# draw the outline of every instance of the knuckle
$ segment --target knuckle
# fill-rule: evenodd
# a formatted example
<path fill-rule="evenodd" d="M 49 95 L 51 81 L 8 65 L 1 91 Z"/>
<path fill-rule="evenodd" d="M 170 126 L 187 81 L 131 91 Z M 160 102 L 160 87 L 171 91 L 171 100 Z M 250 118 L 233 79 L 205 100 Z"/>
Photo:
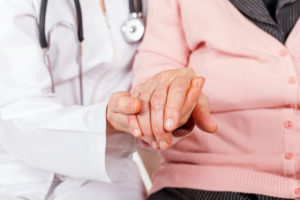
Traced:
<path fill-rule="evenodd" d="M 139 97 L 140 99 L 141 100 L 145 103 L 149 104 L 150 102 L 150 101 L 152 94 L 152 90 L 144 90 L 140 95 Z"/>
<path fill-rule="evenodd" d="M 144 84 L 139 84 L 141 85 L 136 86 L 133 91 L 136 92 L 138 92 L 142 90 Z"/>
<path fill-rule="evenodd" d="M 155 89 L 154 94 L 153 92 L 153 96 L 165 96 L 167 91 L 167 87 L 163 85 L 161 85 L 159 84 Z"/>
<path fill-rule="evenodd" d="M 195 77 L 196 75 L 195 71 L 191 68 L 187 67 L 189 68 L 179 69 L 182 70 L 178 72 L 178 76 L 180 76 L 184 78 L 188 78 L 191 79 Z"/>
<path fill-rule="evenodd" d="M 143 89 L 145 84 L 143 83 L 141 84 L 140 84 L 137 86 L 132 90 L 132 94 L 138 95 L 139 96 Z"/>
<path fill-rule="evenodd" d="M 154 80 L 159 80 L 162 76 L 163 72 L 160 72 L 156 74 L 152 77 L 153 79 Z"/>
<path fill-rule="evenodd" d="M 141 107 L 141 113 L 145 113 L 149 112 L 150 108 L 149 107 L 149 100 L 145 100 L 144 102 L 143 100 L 143 103 Z"/>
<path fill-rule="evenodd" d="M 163 71 L 159 73 L 158 74 L 159 78 L 165 81 L 166 80 L 170 77 L 174 75 L 175 71 L 173 70 L 165 70 L 167 71 Z"/>
<path fill-rule="evenodd" d="M 183 84 L 179 84 L 172 86 L 170 89 L 171 92 L 180 93 L 180 94 L 185 93 L 186 89 L 186 86 Z"/>
<path fill-rule="evenodd" d="M 158 80 L 159 84 L 163 84 L 167 81 L 168 81 L 171 74 L 169 73 L 171 72 L 163 72 L 163 74 L 162 72 L 158 78 Z"/>
<path fill-rule="evenodd" d="M 160 72 L 153 77 L 160 78 L 164 75 L 168 73 L 168 71 L 164 71 Z"/>
<path fill-rule="evenodd" d="M 164 108 L 165 104 L 165 98 L 162 96 L 154 96 L 151 100 L 151 109 L 154 110 L 162 110 Z"/>
<path fill-rule="evenodd" d="M 186 68 L 185 69 L 187 74 L 194 76 L 195 74 L 195 72 L 192 68 L 188 67 Z"/>
<path fill-rule="evenodd" d="M 176 112 L 180 111 L 180 109 L 178 105 L 174 104 L 169 104 L 167 105 L 166 106 L 165 111 L 168 112 Z"/>

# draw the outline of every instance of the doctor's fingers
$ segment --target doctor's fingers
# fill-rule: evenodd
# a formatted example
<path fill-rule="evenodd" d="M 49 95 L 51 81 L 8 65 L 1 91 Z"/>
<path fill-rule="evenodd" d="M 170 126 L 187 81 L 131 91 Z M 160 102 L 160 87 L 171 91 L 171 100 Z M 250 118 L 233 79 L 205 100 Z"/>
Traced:
<path fill-rule="evenodd" d="M 110 108 L 113 112 L 125 114 L 126 115 L 135 114 L 139 112 L 141 108 L 141 101 L 137 98 L 131 97 L 129 93 L 127 92 L 117 92 L 113 94 L 112 94 L 108 104 Z"/>
<path fill-rule="evenodd" d="M 107 111 L 107 120 L 109 124 L 113 129 L 112 130 L 113 133 L 123 132 L 130 133 L 134 136 L 136 137 L 140 137 L 141 135 L 141 130 L 139 129 L 138 122 L 131 121 L 131 127 L 129 124 L 128 116 L 135 114 L 140 111 L 141 103 L 139 99 L 135 98 L 129 96 L 129 93 L 125 92 L 119 92 L 112 94 L 108 104 Z"/>
<path fill-rule="evenodd" d="M 159 147 L 153 134 L 151 124 L 151 120 L 150 115 L 151 117 L 150 108 L 150 101 L 153 91 L 155 87 L 155 83 L 151 81 L 154 79 L 151 79 L 140 85 L 133 91 L 132 96 L 140 99 L 142 103 L 140 112 L 136 115 L 138 123 L 143 135 L 141 139 L 148 143 L 152 148 L 157 149 Z M 130 119 L 134 121 L 132 116 Z"/>
<path fill-rule="evenodd" d="M 151 117 L 151 125 L 153 133 L 158 144 L 160 149 L 165 150 L 169 148 L 172 144 L 172 136 L 170 132 L 165 131 L 164 126 L 164 113 L 166 101 L 167 97 L 168 85 L 159 84 L 156 89 L 155 89 L 150 101 Z"/>
<path fill-rule="evenodd" d="M 195 107 L 195 108 L 192 114 L 194 120 L 197 126 L 202 130 L 209 133 L 214 133 L 216 132 L 218 128 L 216 123 L 212 120 L 210 113 L 209 104 L 209 102 L 205 95 L 204 96 L 202 92 Z"/>
<path fill-rule="evenodd" d="M 127 116 L 128 124 L 130 131 L 134 137 L 135 136 L 137 138 L 141 138 L 143 135 L 141 129 L 139 125 L 138 120 L 136 115 L 129 115 Z M 151 141 L 150 142 L 151 144 Z"/>
<path fill-rule="evenodd" d="M 136 124 L 130 125 L 134 127 L 135 128 L 130 127 L 129 122 L 129 120 L 128 115 L 125 115 L 121 113 L 114 113 L 111 118 L 110 120 L 110 124 L 113 128 L 114 129 L 113 133 L 126 133 L 130 134 L 136 138 L 140 138 L 141 136 L 141 131 L 139 128 L 138 123 L 136 120 Z M 132 121 L 131 123 L 133 123 Z"/>
<path fill-rule="evenodd" d="M 127 133 L 133 135 L 134 137 L 138 137 L 134 134 L 137 134 L 131 130 L 128 124 L 128 115 L 126 115 L 119 113 L 113 113 L 110 118 L 110 121 L 109 121 L 114 130 L 113 133 Z"/>

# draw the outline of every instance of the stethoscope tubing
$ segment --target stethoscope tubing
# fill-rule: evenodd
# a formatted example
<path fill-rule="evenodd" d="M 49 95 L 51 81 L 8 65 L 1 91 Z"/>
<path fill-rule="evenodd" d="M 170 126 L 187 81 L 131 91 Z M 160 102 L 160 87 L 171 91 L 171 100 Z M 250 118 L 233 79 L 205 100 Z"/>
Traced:
<path fill-rule="evenodd" d="M 50 58 L 48 53 L 50 40 L 50 36 L 49 35 L 47 39 L 46 32 L 46 20 L 47 10 L 48 0 L 42 0 L 40 9 L 39 24 L 39 36 L 40 44 L 45 53 L 44 54 L 45 63 L 49 69 L 48 69 L 51 77 L 52 87 L 52 92 L 55 92 L 55 86 L 52 68 Z M 77 37 L 79 44 L 79 65 L 79 77 L 80 101 L 81 105 L 84 105 L 83 82 L 83 77 L 82 54 L 82 41 L 84 40 L 83 21 L 82 11 L 81 9 L 80 0 L 74 0 L 75 10 L 76 8 L 77 24 Z M 142 0 L 136 0 L 136 6 L 135 4 L 135 0 L 129 0 L 129 4 L 130 14 L 133 15 L 133 14 L 137 16 L 142 17 L 142 10 L 143 12 L 142 4 Z"/>
<path fill-rule="evenodd" d="M 39 24 L 39 36 L 40 44 L 42 48 L 47 48 L 48 46 L 48 45 L 45 32 L 47 31 L 45 31 L 46 21 L 46 14 L 48 2 L 48 0 L 42 0 L 40 9 Z"/>
<path fill-rule="evenodd" d="M 142 4 L 142 0 L 137 0 L 136 3 L 136 9 L 135 7 L 135 3 L 134 5 L 135 0 L 129 0 L 129 9 L 131 14 L 134 13 L 142 13 L 143 9 Z"/>
<path fill-rule="evenodd" d="M 42 48 L 48 48 L 49 46 L 46 35 L 46 20 L 47 10 L 48 0 L 42 0 L 40 9 L 39 24 L 39 34 L 40 44 Z M 77 24 L 77 33 L 78 41 L 81 43 L 84 39 L 83 24 L 83 20 L 81 6 L 79 0 L 74 0 L 75 10 L 76 8 Z"/>
<path fill-rule="evenodd" d="M 79 0 L 74 0 L 74 2 L 76 10 L 77 15 L 78 31 L 77 29 L 78 33 L 78 38 L 79 42 L 82 42 L 84 39 L 83 26 L 83 22 L 82 11 L 81 6 Z"/>
<path fill-rule="evenodd" d="M 48 52 L 50 37 L 48 37 L 48 41 L 47 42 L 46 29 L 46 20 L 47 10 L 48 0 L 42 0 L 41 4 L 39 20 L 39 36 L 41 48 L 45 50 L 44 58 L 50 74 L 51 78 L 52 88 L 52 92 L 55 92 L 55 86 L 52 67 Z M 82 58 L 82 46 L 81 44 L 84 39 L 83 24 L 83 20 L 81 6 L 79 0 L 74 0 L 75 10 L 76 8 L 77 24 L 77 38 L 79 42 L 80 47 L 79 52 L 80 61 L 79 62 L 79 73 L 80 101 L 80 105 L 84 105 L 83 83 L 83 79 Z"/>
<path fill-rule="evenodd" d="M 42 48 L 48 48 L 49 46 L 46 36 L 46 18 L 47 10 L 48 0 L 42 0 L 40 9 L 39 24 L 39 36 L 40 44 Z M 77 24 L 77 34 L 78 40 L 80 43 L 84 40 L 83 21 L 81 5 L 79 0 L 74 0 L 75 10 L 76 8 Z M 135 5 L 135 0 L 129 0 L 129 5 L 130 13 L 136 13 L 138 14 L 142 13 L 143 9 L 142 4 L 142 0 L 136 0 L 136 6 Z"/>

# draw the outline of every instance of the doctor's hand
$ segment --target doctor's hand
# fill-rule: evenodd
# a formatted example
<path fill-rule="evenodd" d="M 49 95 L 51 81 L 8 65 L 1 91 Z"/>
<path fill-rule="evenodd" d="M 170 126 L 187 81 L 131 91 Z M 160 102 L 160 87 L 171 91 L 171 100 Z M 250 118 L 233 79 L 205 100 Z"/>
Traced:
<path fill-rule="evenodd" d="M 189 68 L 185 68 L 183 69 L 169 70 L 160 73 L 149 79 L 142 84 L 136 87 L 132 92 L 132 96 L 138 98 L 142 101 L 142 106 L 140 112 L 136 115 L 131 115 L 129 122 L 129 124 L 132 130 L 139 129 L 142 131 L 142 139 L 155 149 L 160 149 L 165 150 L 171 147 L 173 132 L 177 129 L 188 122 L 192 115 L 197 118 L 194 120 L 201 129 L 210 132 L 216 132 L 216 125 L 210 118 L 208 105 L 208 101 L 202 93 L 202 89 L 204 84 L 204 78 L 196 76 L 193 70 Z M 198 112 L 193 113 L 194 109 Z"/>
<path fill-rule="evenodd" d="M 107 135 L 110 135 L 118 133 L 129 133 L 133 135 L 135 137 L 139 137 L 140 135 L 140 130 L 137 134 L 136 132 L 131 132 L 131 131 L 128 124 L 128 116 L 136 114 L 140 111 L 141 107 L 141 102 L 139 99 L 131 97 L 129 93 L 127 92 L 117 92 L 113 94 L 112 94 L 108 103 L 106 115 L 107 121 Z"/>

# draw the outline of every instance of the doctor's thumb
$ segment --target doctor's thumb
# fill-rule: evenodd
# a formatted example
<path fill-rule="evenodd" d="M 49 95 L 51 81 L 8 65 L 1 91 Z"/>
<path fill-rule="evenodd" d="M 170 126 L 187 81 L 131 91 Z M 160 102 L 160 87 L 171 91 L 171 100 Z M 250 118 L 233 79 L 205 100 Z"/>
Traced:
<path fill-rule="evenodd" d="M 141 101 L 137 98 L 129 97 L 127 97 L 122 100 L 124 102 L 119 105 L 123 105 L 121 106 L 120 107 L 120 113 L 127 115 L 130 115 L 139 113 L 141 109 Z"/>
<path fill-rule="evenodd" d="M 115 112 L 120 113 L 125 115 L 129 115 L 136 114 L 140 111 L 141 107 L 141 101 L 137 98 L 130 97 L 128 93 L 119 93 L 116 97 L 116 102 L 113 109 Z"/>

